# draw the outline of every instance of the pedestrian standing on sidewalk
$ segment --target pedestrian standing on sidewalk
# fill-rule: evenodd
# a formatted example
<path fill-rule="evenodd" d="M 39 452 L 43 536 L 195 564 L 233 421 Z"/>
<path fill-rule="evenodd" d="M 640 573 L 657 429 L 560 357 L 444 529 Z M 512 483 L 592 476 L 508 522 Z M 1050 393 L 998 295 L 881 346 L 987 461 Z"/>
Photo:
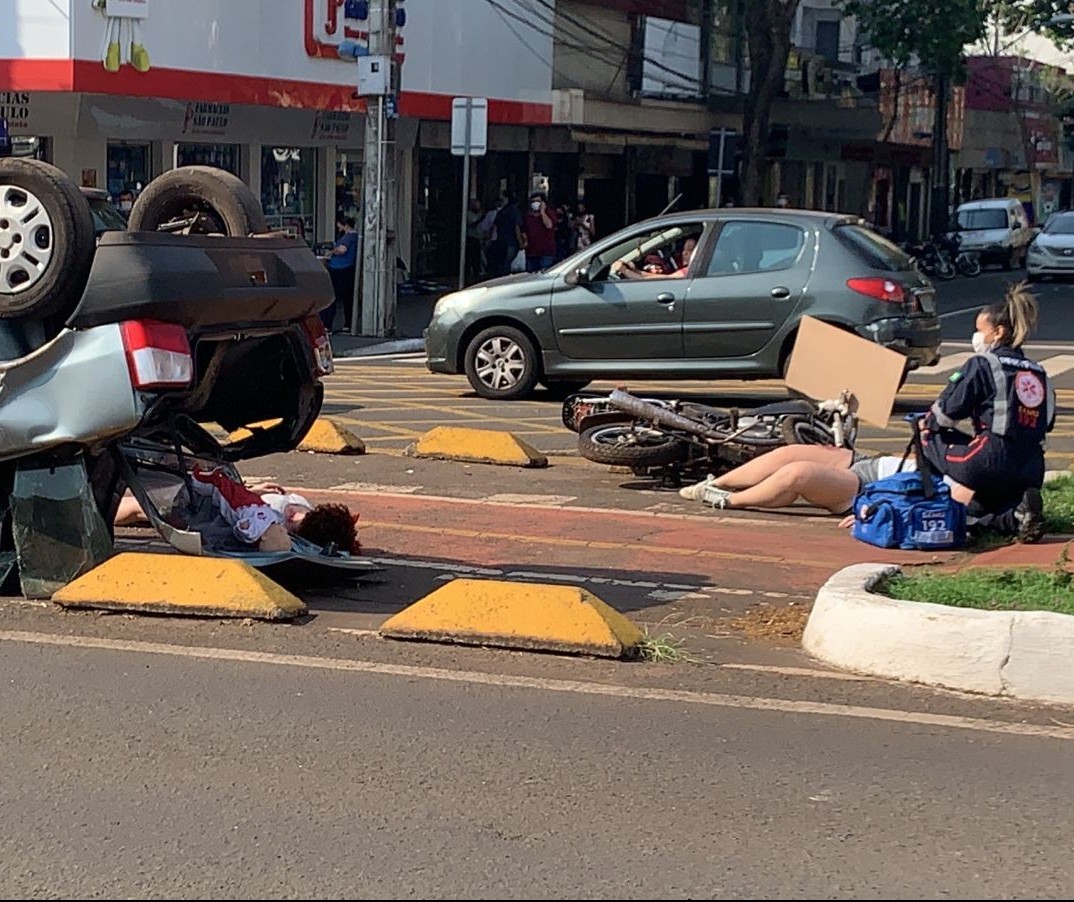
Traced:
<path fill-rule="evenodd" d="M 526 271 L 532 273 L 540 272 L 554 265 L 556 257 L 556 229 L 558 218 L 554 210 L 548 208 L 547 201 L 542 192 L 534 192 L 530 197 L 529 207 L 523 219 L 522 230 L 525 241 Z"/>
<path fill-rule="evenodd" d="M 504 276 L 510 272 L 511 265 L 519 250 L 522 241 L 521 228 L 522 218 L 514 194 L 507 192 L 502 197 L 494 222 L 495 236 L 489 245 L 489 271 L 492 276 Z"/>
<path fill-rule="evenodd" d="M 321 312 L 321 318 L 327 332 L 332 332 L 338 306 L 343 306 L 343 332 L 350 332 L 355 285 L 359 237 L 355 227 L 357 223 L 353 217 L 341 217 L 337 224 L 337 229 L 340 234 L 327 264 L 335 295 L 332 305 Z"/>

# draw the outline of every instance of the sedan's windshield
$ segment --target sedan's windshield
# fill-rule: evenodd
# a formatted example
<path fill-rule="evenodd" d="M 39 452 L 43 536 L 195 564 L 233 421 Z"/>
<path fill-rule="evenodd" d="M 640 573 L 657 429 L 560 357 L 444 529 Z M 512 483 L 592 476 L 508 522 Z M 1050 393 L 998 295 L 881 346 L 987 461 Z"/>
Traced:
<path fill-rule="evenodd" d="M 1058 215 L 1050 220 L 1043 230 L 1045 234 L 1054 235 L 1074 235 L 1074 213 Z"/>
<path fill-rule="evenodd" d="M 971 209 L 969 210 L 959 210 L 958 215 L 958 225 L 960 229 L 969 230 L 998 229 L 1008 229 L 1008 216 L 1005 209 Z"/>

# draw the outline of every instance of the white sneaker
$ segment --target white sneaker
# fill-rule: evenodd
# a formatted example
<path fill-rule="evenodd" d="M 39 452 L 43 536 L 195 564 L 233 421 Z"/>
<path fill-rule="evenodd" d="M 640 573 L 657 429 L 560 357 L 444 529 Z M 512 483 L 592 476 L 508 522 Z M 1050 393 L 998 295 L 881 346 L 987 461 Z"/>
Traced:
<path fill-rule="evenodd" d="M 680 496 L 688 500 L 698 501 L 702 500 L 705 489 L 711 486 L 716 477 L 710 474 L 703 480 L 695 484 L 680 488 L 679 492 Z"/>
<path fill-rule="evenodd" d="M 712 506 L 718 509 L 726 509 L 731 492 L 724 489 L 719 488 L 714 485 L 707 485 L 704 489 L 700 500 L 704 503 Z"/>

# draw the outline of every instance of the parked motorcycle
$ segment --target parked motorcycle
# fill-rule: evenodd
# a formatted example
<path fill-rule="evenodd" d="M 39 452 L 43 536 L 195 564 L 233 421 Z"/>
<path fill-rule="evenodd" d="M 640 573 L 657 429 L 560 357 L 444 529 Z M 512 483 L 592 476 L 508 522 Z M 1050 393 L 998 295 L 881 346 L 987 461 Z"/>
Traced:
<path fill-rule="evenodd" d="M 820 403 L 804 400 L 789 400 L 746 410 L 716 408 L 698 403 L 639 398 L 619 388 L 606 396 L 576 395 L 566 399 L 563 410 L 564 424 L 579 433 L 578 445 L 580 456 L 601 464 L 630 467 L 635 474 L 658 478 L 677 485 L 687 471 L 719 472 L 741 464 L 765 452 L 787 444 L 816 444 L 853 448 L 857 432 L 857 420 L 849 393 L 843 393 L 837 400 Z"/>
<path fill-rule="evenodd" d="M 908 243 L 903 244 L 904 251 L 914 258 L 920 268 L 926 275 L 933 276 L 942 280 L 954 279 L 957 273 L 954 262 L 942 240 L 930 239 L 918 244 Z"/>
<path fill-rule="evenodd" d="M 965 250 L 961 247 L 962 239 L 958 232 L 954 232 L 944 237 L 944 246 L 953 260 L 957 272 L 968 277 L 975 277 L 981 274 L 982 268 L 979 254 L 971 250 Z"/>

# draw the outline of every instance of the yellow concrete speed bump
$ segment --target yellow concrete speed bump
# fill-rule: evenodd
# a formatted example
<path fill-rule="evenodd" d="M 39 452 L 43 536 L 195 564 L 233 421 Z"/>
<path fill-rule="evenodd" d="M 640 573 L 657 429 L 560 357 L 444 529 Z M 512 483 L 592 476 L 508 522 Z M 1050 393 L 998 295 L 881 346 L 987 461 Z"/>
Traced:
<path fill-rule="evenodd" d="M 457 427 L 439 426 L 429 431 L 406 450 L 410 456 L 529 467 L 547 467 L 547 458 L 536 449 L 510 432 Z"/>
<path fill-rule="evenodd" d="M 455 579 L 395 615 L 382 625 L 380 633 L 388 637 L 620 657 L 634 649 L 644 635 L 633 622 L 587 591 L 574 586 L 523 583 L 492 580 Z"/>
<path fill-rule="evenodd" d="M 316 420 L 306 436 L 298 446 L 298 450 L 326 454 L 357 455 L 366 453 L 366 446 L 360 438 L 344 426 L 331 418 L 321 417 Z M 230 442 L 238 442 L 249 438 L 254 430 L 267 429 L 279 424 L 281 420 L 277 419 L 252 424 L 237 429 L 228 436 Z"/>
<path fill-rule="evenodd" d="M 245 562 L 229 559 L 143 553 L 121 553 L 68 584 L 53 596 L 53 601 L 65 607 L 89 608 L 150 613 L 185 614 L 220 617 L 246 617 L 270 620 L 291 619 L 307 612 L 306 604 Z"/>
<path fill-rule="evenodd" d="M 254 430 L 264 430 L 278 425 L 283 421 L 279 418 L 251 424 L 246 427 L 241 427 L 228 435 L 228 441 L 232 443 L 243 441 L 251 437 Z"/>
<path fill-rule="evenodd" d="M 367 451 L 364 442 L 356 435 L 344 426 L 332 419 L 322 417 L 317 419 L 306 436 L 300 444 L 297 450 L 331 454 L 363 454 Z"/>

